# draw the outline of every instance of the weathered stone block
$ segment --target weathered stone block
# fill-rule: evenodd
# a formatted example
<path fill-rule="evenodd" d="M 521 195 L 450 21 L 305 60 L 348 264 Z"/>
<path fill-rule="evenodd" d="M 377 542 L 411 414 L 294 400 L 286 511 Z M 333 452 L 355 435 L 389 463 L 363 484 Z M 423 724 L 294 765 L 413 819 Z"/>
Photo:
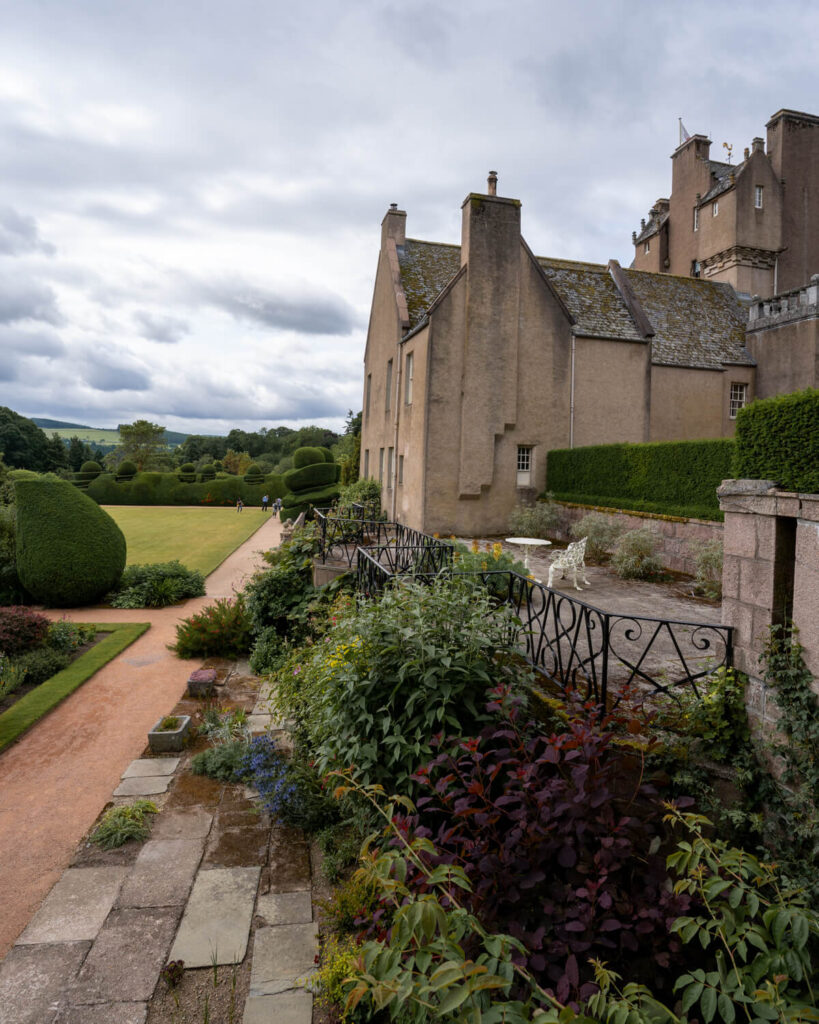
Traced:
<path fill-rule="evenodd" d="M 742 514 L 726 513 L 724 528 L 724 553 L 739 556 L 745 558 L 754 558 L 756 553 L 756 531 L 754 519 L 748 515 Z"/>

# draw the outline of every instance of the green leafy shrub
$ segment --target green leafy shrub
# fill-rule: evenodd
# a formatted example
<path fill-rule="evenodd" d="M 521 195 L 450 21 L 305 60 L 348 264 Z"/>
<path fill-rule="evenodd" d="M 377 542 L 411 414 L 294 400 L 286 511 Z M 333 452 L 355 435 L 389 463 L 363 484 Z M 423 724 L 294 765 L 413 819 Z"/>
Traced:
<path fill-rule="evenodd" d="M 549 451 L 547 458 L 547 486 L 560 500 L 622 508 L 646 509 L 646 502 L 655 507 L 649 510 L 684 516 L 709 511 L 712 518 L 720 515 L 716 490 L 724 478 L 730 477 L 734 443 L 732 439 L 600 445 Z"/>
<path fill-rule="evenodd" d="M 16 509 L 14 504 L 0 505 L 0 604 L 5 606 L 23 603 L 27 600 L 26 592 L 19 579 L 16 562 Z"/>
<path fill-rule="evenodd" d="M 287 655 L 287 648 L 284 640 L 275 626 L 268 626 L 257 633 L 253 643 L 249 661 L 250 668 L 253 673 L 260 676 L 273 672 Z"/>
<path fill-rule="evenodd" d="M 338 614 L 324 641 L 288 661 L 276 674 L 276 684 L 271 701 L 285 718 L 301 719 L 320 772 L 353 764 L 362 780 L 380 783 L 390 790 L 414 786 L 409 776 L 431 755 L 433 734 L 445 729 L 447 733 L 468 732 L 486 720 L 485 696 L 488 689 L 507 675 L 507 668 L 496 660 L 494 652 L 508 650 L 514 631 L 511 613 L 505 607 L 497 608 L 484 588 L 475 588 L 461 576 L 424 586 L 410 583 L 390 589 L 379 599 Z"/>
<path fill-rule="evenodd" d="M 312 583 L 311 564 L 303 565 L 288 559 L 256 575 L 247 585 L 244 592 L 247 609 L 254 633 L 259 635 L 272 626 L 281 634 L 298 630 L 305 623 L 307 606 L 315 591 Z"/>
<path fill-rule="evenodd" d="M 722 594 L 723 545 L 717 538 L 691 546 L 695 553 L 696 573 L 696 589 L 698 593 L 712 600 L 721 600 Z"/>
<path fill-rule="evenodd" d="M 200 480 L 203 482 L 207 482 L 213 480 L 216 474 L 216 470 L 214 464 L 204 464 L 200 470 Z"/>
<path fill-rule="evenodd" d="M 0 607 L 0 651 L 11 656 L 18 655 L 40 646 L 45 642 L 51 623 L 47 617 L 24 606 Z"/>
<path fill-rule="evenodd" d="M 244 600 L 240 594 L 236 599 L 221 598 L 201 611 L 186 619 L 176 626 L 176 641 L 170 648 L 181 658 L 221 656 L 226 657 L 243 657 L 249 652 L 252 639 L 251 626 Z"/>
<path fill-rule="evenodd" d="M 339 491 L 337 484 L 340 475 L 341 467 L 332 461 L 326 461 L 322 449 L 315 447 L 304 447 L 296 450 L 293 457 L 294 468 L 284 474 L 284 483 L 287 489 L 283 502 L 283 516 L 294 518 L 302 511 L 307 511 L 311 505 L 330 504 L 338 497 Z"/>
<path fill-rule="evenodd" d="M 738 478 L 759 479 L 772 479 L 788 490 L 812 493 L 819 493 L 819 432 L 816 427 L 819 416 L 819 389 L 810 389 L 755 401 L 738 412 L 736 423 L 735 453 L 731 475 Z"/>
<path fill-rule="evenodd" d="M 112 849 L 120 846 L 130 840 L 142 841 L 148 838 L 150 831 L 150 821 L 148 816 L 158 813 L 158 809 L 152 801 L 141 799 L 130 805 L 121 805 L 110 809 L 105 814 L 91 836 L 91 841 L 105 849 Z"/>
<path fill-rule="evenodd" d="M 46 642 L 49 646 L 64 653 L 71 654 L 75 652 L 81 647 L 94 640 L 97 631 L 93 625 L 78 624 L 64 619 L 50 623 L 47 635 Z"/>
<path fill-rule="evenodd" d="M 509 532 L 516 536 L 521 536 L 547 539 L 553 537 L 561 528 L 564 514 L 563 509 L 552 498 L 549 493 L 544 501 L 539 501 L 533 505 L 518 504 L 510 517 Z"/>
<path fill-rule="evenodd" d="M 125 566 L 126 544 L 123 534 L 112 518 L 85 494 L 66 482 L 52 476 L 15 481 L 17 516 L 17 569 L 21 582 L 37 600 L 49 606 L 70 607 L 93 603 L 115 586 Z"/>
<path fill-rule="evenodd" d="M 192 597 L 205 595 L 205 581 L 201 572 L 189 569 L 176 560 L 171 562 L 129 566 L 124 570 L 115 593 L 109 596 L 109 603 L 115 608 L 127 608 L 164 607 Z"/>
<path fill-rule="evenodd" d="M 348 980 L 353 974 L 358 957 L 358 947 L 351 937 L 331 934 L 322 938 L 318 960 L 319 965 L 311 981 L 316 987 L 316 1006 L 332 1014 L 332 1020 L 338 1020 L 338 1024 L 350 1024 L 358 1018 L 345 1007 Z"/>
<path fill-rule="evenodd" d="M 26 681 L 27 669 L 13 661 L 6 654 L 0 653 L 0 701 L 16 692 Z"/>
<path fill-rule="evenodd" d="M 14 660 L 14 664 L 26 672 L 26 683 L 30 685 L 38 685 L 64 669 L 70 662 L 70 656 L 65 652 L 48 647 L 41 647 L 17 656 Z"/>
<path fill-rule="evenodd" d="M 570 527 L 570 535 L 577 540 L 586 538 L 585 561 L 594 564 L 600 564 L 606 562 L 625 529 L 613 516 L 602 513 L 593 512 L 584 516 Z"/>
<path fill-rule="evenodd" d="M 495 596 L 502 597 L 508 593 L 509 581 L 508 573 L 513 572 L 526 576 L 527 572 L 524 563 L 515 558 L 510 552 L 503 550 L 500 543 L 486 542 L 484 550 L 480 550 L 479 541 L 473 540 L 470 547 L 460 542 L 452 542 L 455 548 L 453 556 L 453 569 L 455 573 L 503 573 L 499 576 L 484 576 L 480 584 Z"/>
<path fill-rule="evenodd" d="M 195 755 L 191 760 L 191 769 L 194 774 L 202 775 L 226 782 L 240 782 L 244 777 L 244 765 L 249 746 L 247 741 L 240 739 L 235 739 L 214 746 Z"/>
<path fill-rule="evenodd" d="M 611 560 L 611 564 L 619 576 L 624 579 L 650 580 L 662 575 L 665 567 L 656 555 L 658 544 L 658 538 L 655 532 L 646 527 L 626 532 L 620 537 Z"/>
<path fill-rule="evenodd" d="M 373 478 L 362 478 L 342 487 L 333 513 L 340 518 L 361 518 L 361 510 L 353 506 L 363 506 L 365 515 L 380 519 L 384 517 L 381 511 L 381 484 Z"/>

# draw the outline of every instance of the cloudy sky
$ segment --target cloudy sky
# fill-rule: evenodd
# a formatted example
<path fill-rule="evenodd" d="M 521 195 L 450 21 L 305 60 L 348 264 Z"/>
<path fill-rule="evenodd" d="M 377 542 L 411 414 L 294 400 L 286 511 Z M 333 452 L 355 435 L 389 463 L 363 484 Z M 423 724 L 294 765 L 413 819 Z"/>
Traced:
<path fill-rule="evenodd" d="M 727 140 L 737 156 L 782 106 L 819 113 L 819 4 L 812 2 L 648 2 L 644 0 L 486 0 L 426 3 L 409 0 L 229 0 L 0 0 L 0 403 L 20 412 L 100 426 L 146 418 L 175 429 L 201 433 L 315 422 L 339 428 L 348 409 L 361 407 L 362 358 L 382 216 L 392 201 L 408 211 L 409 235 L 458 243 L 461 201 L 469 191 L 483 191 L 489 168 L 499 171 L 499 194 L 522 199 L 524 235 L 538 255 L 631 262 L 630 236 L 657 196 L 667 195 L 680 115 L 689 131 L 710 133 L 716 158 Z"/>

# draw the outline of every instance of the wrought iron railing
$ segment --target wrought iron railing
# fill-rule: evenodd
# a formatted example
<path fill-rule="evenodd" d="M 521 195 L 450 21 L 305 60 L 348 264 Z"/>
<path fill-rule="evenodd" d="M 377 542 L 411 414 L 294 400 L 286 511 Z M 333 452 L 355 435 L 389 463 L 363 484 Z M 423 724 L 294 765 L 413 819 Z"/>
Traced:
<path fill-rule="evenodd" d="M 358 547 L 383 549 L 388 545 L 426 550 L 432 548 L 447 550 L 451 561 L 452 545 L 400 523 L 383 521 L 373 518 L 340 518 L 321 510 L 315 510 L 315 517 L 319 525 L 320 547 L 319 557 L 324 564 L 328 561 L 344 564 L 351 569 L 356 559 Z"/>

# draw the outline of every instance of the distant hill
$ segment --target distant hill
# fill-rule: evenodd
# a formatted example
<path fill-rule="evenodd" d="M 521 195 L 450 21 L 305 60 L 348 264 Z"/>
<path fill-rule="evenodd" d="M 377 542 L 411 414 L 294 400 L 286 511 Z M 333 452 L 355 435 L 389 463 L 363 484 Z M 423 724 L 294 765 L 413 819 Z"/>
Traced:
<path fill-rule="evenodd" d="M 88 444 L 115 445 L 120 442 L 118 429 L 104 428 L 99 428 L 41 417 L 32 417 L 33 422 L 42 429 L 52 433 L 56 433 L 65 440 L 75 436 Z M 165 435 L 169 447 L 175 447 L 183 443 L 189 434 L 166 430 Z"/>

